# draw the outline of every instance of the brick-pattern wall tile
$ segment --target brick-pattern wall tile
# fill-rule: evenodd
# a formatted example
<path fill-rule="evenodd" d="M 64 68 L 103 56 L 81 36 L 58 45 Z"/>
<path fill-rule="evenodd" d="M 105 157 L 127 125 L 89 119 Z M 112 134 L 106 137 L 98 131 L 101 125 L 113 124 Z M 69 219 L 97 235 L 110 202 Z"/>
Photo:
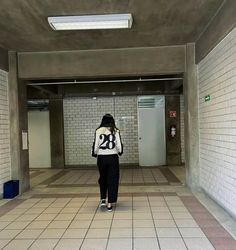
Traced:
<path fill-rule="evenodd" d="M 200 166 L 201 186 L 215 199 L 230 212 L 236 216 L 236 128 L 236 28 L 231 33 L 216 46 L 198 65 L 199 91 L 200 136 Z M 209 101 L 205 102 L 204 97 L 209 94 L 212 99 Z"/>
<path fill-rule="evenodd" d="M 115 97 L 114 99 L 115 113 L 115 118 L 118 122 L 117 125 L 121 131 L 122 141 L 124 145 L 124 153 L 122 157 L 120 159 L 120 163 L 130 163 L 134 164 L 137 163 L 137 165 L 139 160 L 138 147 L 138 132 L 137 103 L 137 99 L 136 95 L 135 97 L 130 96 L 128 97 Z"/>
<path fill-rule="evenodd" d="M 65 148 L 65 157 L 66 165 L 87 165 L 96 164 L 96 159 L 91 157 L 91 149 L 95 130 L 100 124 L 103 114 L 109 113 L 113 115 L 116 121 L 118 128 L 121 124 L 121 135 L 124 146 L 124 153 L 120 160 L 121 163 L 138 163 L 138 150 L 137 107 L 137 97 L 99 97 L 95 99 L 91 98 L 79 98 L 75 97 L 73 98 L 65 98 L 63 102 L 64 112 L 64 126 Z"/>
<path fill-rule="evenodd" d="M 184 163 L 185 163 L 185 153 L 184 149 L 185 151 L 184 136 L 184 98 L 182 94 L 180 97 L 180 133 L 181 139 L 180 137 L 181 141 L 181 162 Z"/>
<path fill-rule="evenodd" d="M 7 181 L 11 178 L 11 169 L 10 150 L 10 142 L 9 121 L 9 116 L 8 95 L 8 75 L 6 71 L 0 70 L 0 194 L 4 193 L 3 192 L 3 183 Z"/>

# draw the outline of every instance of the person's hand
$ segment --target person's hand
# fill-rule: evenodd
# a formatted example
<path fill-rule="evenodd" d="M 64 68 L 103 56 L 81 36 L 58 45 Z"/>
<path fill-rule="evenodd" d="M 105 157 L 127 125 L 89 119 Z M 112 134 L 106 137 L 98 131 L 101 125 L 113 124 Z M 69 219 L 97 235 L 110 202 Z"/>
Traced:
<path fill-rule="evenodd" d="M 92 153 L 92 157 L 93 157 L 97 158 L 97 154 Z"/>

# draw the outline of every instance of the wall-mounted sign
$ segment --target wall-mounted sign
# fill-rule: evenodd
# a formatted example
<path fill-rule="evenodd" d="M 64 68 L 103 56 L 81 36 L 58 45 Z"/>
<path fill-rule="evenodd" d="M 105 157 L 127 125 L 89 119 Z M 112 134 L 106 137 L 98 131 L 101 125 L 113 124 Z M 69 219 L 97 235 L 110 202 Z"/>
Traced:
<path fill-rule="evenodd" d="M 117 125 L 119 130 L 124 131 L 125 131 L 126 125 L 125 119 L 121 118 L 120 117 L 117 121 Z"/>
<path fill-rule="evenodd" d="M 117 121 L 117 125 L 119 129 L 119 130 L 124 131 L 126 131 L 127 123 L 135 118 L 133 117 L 135 116 L 122 116 L 124 117 L 119 117 Z"/>
<path fill-rule="evenodd" d="M 210 95 L 206 95 L 204 98 L 205 102 L 210 101 L 211 97 L 210 99 Z"/>
<path fill-rule="evenodd" d="M 28 132 L 23 130 L 22 133 L 22 150 L 28 150 Z"/>
<path fill-rule="evenodd" d="M 177 114 L 177 112 L 175 111 L 169 111 L 169 117 L 173 117 L 176 118 Z"/>

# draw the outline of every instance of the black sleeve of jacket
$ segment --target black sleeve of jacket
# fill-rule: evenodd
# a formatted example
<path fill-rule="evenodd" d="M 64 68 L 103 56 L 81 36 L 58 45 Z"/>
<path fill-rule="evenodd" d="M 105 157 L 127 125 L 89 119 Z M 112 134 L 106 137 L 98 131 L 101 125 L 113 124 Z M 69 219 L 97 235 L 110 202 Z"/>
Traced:
<path fill-rule="evenodd" d="M 96 153 L 95 155 L 95 144 L 96 136 L 96 132 L 95 132 L 93 145 L 92 146 L 92 157 L 95 157 L 96 159 L 97 155 Z"/>
<path fill-rule="evenodd" d="M 118 153 L 118 154 L 120 157 L 123 153 L 123 144 L 121 139 L 120 132 L 119 134 L 121 146 L 121 152 Z"/>

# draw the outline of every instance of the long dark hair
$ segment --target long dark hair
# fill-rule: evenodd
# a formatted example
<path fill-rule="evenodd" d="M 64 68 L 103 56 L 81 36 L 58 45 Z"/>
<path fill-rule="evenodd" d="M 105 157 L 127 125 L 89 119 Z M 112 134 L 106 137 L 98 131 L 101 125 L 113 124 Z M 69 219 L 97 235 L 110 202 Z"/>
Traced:
<path fill-rule="evenodd" d="M 105 114 L 102 119 L 101 123 L 99 127 L 109 127 L 111 132 L 114 133 L 115 130 L 117 130 L 115 123 L 115 121 L 112 115 L 108 114 Z"/>

